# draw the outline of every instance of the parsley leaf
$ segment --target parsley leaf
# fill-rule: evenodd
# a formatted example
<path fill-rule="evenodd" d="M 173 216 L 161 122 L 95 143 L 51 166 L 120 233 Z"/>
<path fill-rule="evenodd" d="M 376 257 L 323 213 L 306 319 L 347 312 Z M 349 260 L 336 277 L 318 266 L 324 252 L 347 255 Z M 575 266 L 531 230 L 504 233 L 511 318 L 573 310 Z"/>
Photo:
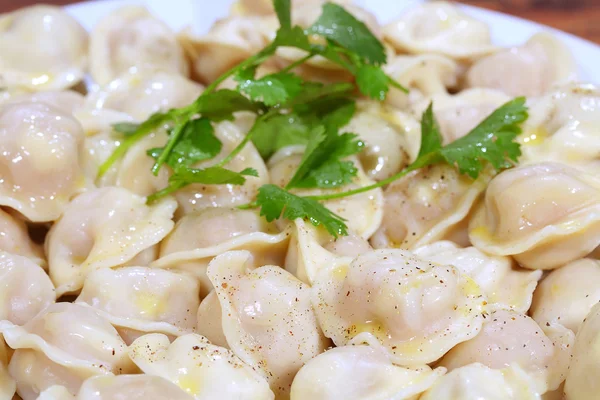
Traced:
<path fill-rule="evenodd" d="M 208 184 L 224 184 L 243 185 L 247 179 L 243 176 L 258 174 L 254 169 L 244 169 L 243 173 L 236 172 L 220 167 L 208 167 L 203 169 L 187 168 L 182 168 L 178 170 L 169 178 L 169 183 L 178 184 L 183 186 L 195 183 Z"/>
<path fill-rule="evenodd" d="M 433 114 L 433 103 L 430 104 L 423 114 L 421 121 L 421 141 L 419 153 L 417 159 L 421 158 L 427 154 L 435 152 L 442 148 L 442 137 L 439 125 Z"/>
<path fill-rule="evenodd" d="M 222 147 L 222 143 L 214 134 L 214 130 L 210 121 L 206 118 L 191 120 L 187 122 L 183 129 L 182 135 L 165 162 L 175 170 L 182 166 L 189 166 L 197 162 L 213 158 L 220 153 Z M 163 152 L 164 148 L 154 148 L 147 151 L 148 154 L 156 160 Z"/>
<path fill-rule="evenodd" d="M 253 127 L 253 131 L 252 139 L 253 143 L 263 158 L 267 159 L 276 151 L 284 147 L 292 145 L 303 145 L 307 144 L 310 130 L 312 124 L 299 114 L 295 113 L 279 114 L 267 120 L 263 120 L 257 121 Z"/>
<path fill-rule="evenodd" d="M 521 155 L 520 146 L 515 140 L 521 132 L 520 124 L 528 118 L 527 108 L 525 104 L 526 100 L 524 97 L 519 97 L 503 105 L 497 109 L 468 134 L 445 146 L 439 150 L 440 154 L 449 164 L 457 166 L 460 173 L 466 174 L 475 179 L 484 168 L 484 161 L 488 162 L 498 171 L 511 167 L 518 161 L 518 157 Z"/>
<path fill-rule="evenodd" d="M 287 72 L 282 72 L 270 74 L 258 79 L 254 79 L 255 68 L 251 68 L 243 71 L 234 78 L 239 82 L 238 90 L 246 94 L 253 100 L 260 100 L 267 106 L 272 106 L 284 103 L 298 95 L 303 90 L 304 81 L 297 75 Z"/>
<path fill-rule="evenodd" d="M 317 34 L 327 38 L 359 56 L 362 59 L 372 64 L 378 65 L 386 63 L 386 55 L 384 47 L 380 41 L 372 34 L 365 24 L 358 20 L 339 5 L 331 3 L 325 3 L 322 9 L 322 13 L 315 23 L 308 30 L 310 33 Z"/>
<path fill-rule="evenodd" d="M 258 193 L 256 204 L 260 207 L 260 215 L 263 216 L 270 222 L 282 216 L 287 219 L 292 220 L 299 218 L 307 219 L 315 226 L 322 225 L 332 236 L 336 237 L 348 234 L 344 219 L 338 216 L 316 201 L 294 195 L 275 185 L 271 184 L 260 186 Z"/>
<path fill-rule="evenodd" d="M 376 66 L 366 64 L 359 67 L 356 76 L 356 83 L 362 93 L 376 100 L 382 101 L 385 100 L 389 87 L 390 79 L 381 68 Z"/>
<path fill-rule="evenodd" d="M 341 161 L 342 158 L 355 154 L 361 151 L 364 146 L 363 142 L 357 139 L 357 134 L 345 133 L 341 135 L 330 133 L 326 135 L 324 126 L 318 126 L 313 132 L 301 162 L 290 182 L 286 185 L 286 189 L 295 188 L 334 188 L 351 182 L 353 177 L 356 176 L 357 170 L 351 161 Z"/>
<path fill-rule="evenodd" d="M 196 100 L 192 106 L 193 113 L 201 115 L 215 122 L 226 120 L 234 120 L 233 113 L 240 111 L 258 112 L 264 109 L 264 106 L 247 98 L 237 91 L 226 89 L 222 89 L 217 91 L 202 95 Z"/>

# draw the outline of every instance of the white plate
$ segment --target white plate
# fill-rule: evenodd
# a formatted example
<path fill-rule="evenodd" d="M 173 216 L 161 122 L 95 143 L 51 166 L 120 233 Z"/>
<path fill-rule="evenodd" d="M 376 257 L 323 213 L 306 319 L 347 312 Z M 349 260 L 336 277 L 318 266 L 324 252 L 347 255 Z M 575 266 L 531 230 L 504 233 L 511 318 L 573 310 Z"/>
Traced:
<path fill-rule="evenodd" d="M 179 30 L 186 26 L 190 25 L 198 32 L 205 32 L 216 19 L 226 16 L 233 0 L 111 0 L 88 2 L 68 6 L 67 10 L 81 22 L 89 31 L 97 21 L 112 10 L 124 4 L 142 4 L 147 6 L 153 13 L 161 18 L 175 30 Z M 518 45 L 524 42 L 533 34 L 540 31 L 550 31 L 554 33 L 569 46 L 579 66 L 582 80 L 600 83 L 600 47 L 590 42 L 572 35 L 535 23 L 500 13 L 469 6 L 462 6 L 465 11 L 472 16 L 489 24 L 491 30 L 494 43 L 503 46 L 509 46 Z M 382 23 L 388 22 L 399 16 L 403 10 L 422 1 L 416 0 L 355 0 L 356 3 L 373 12 Z"/>

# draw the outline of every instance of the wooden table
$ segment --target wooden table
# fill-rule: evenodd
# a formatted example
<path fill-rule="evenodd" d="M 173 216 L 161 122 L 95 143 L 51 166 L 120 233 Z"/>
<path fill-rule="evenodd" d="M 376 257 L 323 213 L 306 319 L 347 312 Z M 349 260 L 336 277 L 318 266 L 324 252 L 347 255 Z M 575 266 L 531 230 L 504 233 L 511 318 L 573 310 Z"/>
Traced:
<path fill-rule="evenodd" d="M 568 7 L 560 9 L 547 6 L 519 7 L 508 6 L 511 0 L 471 0 L 462 2 L 506 13 L 545 24 L 574 34 L 600 44 L 600 0 L 579 0 L 582 5 L 575 7 Z M 0 0 L 0 12 L 4 12 L 8 11 L 31 4 L 40 3 L 40 1 L 28 0 Z M 76 2 L 72 0 L 43 0 L 44 3 L 63 5 Z M 535 3 L 543 3 L 550 0 L 539 0 Z M 209 1 L 207 0 L 196 0 L 199 1 Z"/>

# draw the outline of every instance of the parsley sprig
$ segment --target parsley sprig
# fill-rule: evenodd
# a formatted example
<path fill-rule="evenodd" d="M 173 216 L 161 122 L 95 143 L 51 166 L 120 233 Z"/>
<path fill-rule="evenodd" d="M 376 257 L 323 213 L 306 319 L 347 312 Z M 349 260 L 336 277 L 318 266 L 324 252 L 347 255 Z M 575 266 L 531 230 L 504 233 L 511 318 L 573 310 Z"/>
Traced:
<path fill-rule="evenodd" d="M 360 152 L 365 145 L 353 132 L 342 132 L 356 111 L 354 97 L 358 94 L 383 101 L 392 86 L 407 92 L 381 69 L 387 58 L 384 47 L 365 25 L 339 5 L 326 2 L 319 17 L 307 30 L 292 24 L 290 0 L 274 0 L 274 6 L 280 25 L 274 40 L 259 52 L 227 71 L 210 84 L 198 98 L 188 106 L 154 114 L 141 124 L 123 123 L 114 125 L 114 129 L 124 135 L 122 143 L 98 170 L 100 177 L 135 144 L 150 133 L 162 130 L 168 135 L 164 147 L 148 149 L 147 154 L 155 160 L 152 171 L 156 175 L 165 164 L 173 170 L 167 187 L 148 197 L 149 203 L 194 183 L 243 185 L 248 177 L 257 176 L 257 171 L 250 168 L 238 172 L 226 167 L 251 141 L 265 160 L 281 148 L 291 145 L 306 146 L 300 165 L 284 189 L 270 183 L 259 188 L 256 201 L 240 208 L 258 207 L 267 220 L 305 218 L 316 226 L 321 225 L 333 236 L 346 235 L 348 230 L 344 219 L 327 209 L 320 201 L 347 197 L 382 187 L 420 168 L 437 163 L 447 163 L 473 178 L 477 178 L 486 165 L 490 164 L 498 171 L 513 166 L 520 154 L 519 145 L 513 140 L 520 132 L 519 124 L 527 118 L 525 99 L 518 98 L 500 107 L 467 135 L 444 147 L 431 104 L 423 115 L 421 148 L 417 160 L 397 174 L 374 184 L 351 190 L 304 197 L 290 192 L 295 189 L 328 189 L 339 188 L 352 182 L 357 174 L 357 167 L 348 158 Z M 226 120 L 233 120 L 236 112 L 249 111 L 256 116 L 253 125 L 241 142 L 218 162 L 202 168 L 194 168 L 198 163 L 212 160 L 220 154 L 223 146 L 214 132 L 214 124 Z M 343 68 L 355 78 L 352 83 L 323 84 L 305 80 L 294 73 L 294 69 L 318 55 Z M 278 72 L 257 77 L 257 68 L 285 46 L 304 51 L 305 55 Z M 238 83 L 235 90 L 217 89 L 220 84 L 231 76 Z"/>

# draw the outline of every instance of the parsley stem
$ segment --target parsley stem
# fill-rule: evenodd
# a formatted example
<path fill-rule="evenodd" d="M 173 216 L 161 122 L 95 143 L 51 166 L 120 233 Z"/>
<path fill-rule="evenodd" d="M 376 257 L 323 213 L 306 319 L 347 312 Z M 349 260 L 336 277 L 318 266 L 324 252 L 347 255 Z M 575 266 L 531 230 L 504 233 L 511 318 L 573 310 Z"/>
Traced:
<path fill-rule="evenodd" d="M 148 205 L 149 204 L 153 203 L 161 198 L 166 196 L 182 188 L 184 185 L 178 183 L 176 184 L 171 184 L 165 188 L 148 196 L 146 201 Z"/>
<path fill-rule="evenodd" d="M 164 117 L 157 120 L 151 124 L 142 124 L 135 133 L 126 137 L 116 149 L 112 153 L 107 160 L 105 160 L 99 168 L 97 178 L 101 178 L 112 166 L 117 161 L 126 154 L 127 151 L 136 143 L 144 137 L 151 133 L 158 126 L 167 121 L 166 113 Z"/>
<path fill-rule="evenodd" d="M 258 205 L 256 201 L 252 202 L 244 204 L 237 206 L 237 209 L 244 210 L 250 209 L 258 207 Z"/>
<path fill-rule="evenodd" d="M 405 176 L 411 172 L 420 168 L 412 165 L 394 175 L 388 178 L 375 183 L 370 185 L 347 191 L 322 195 L 316 196 L 303 196 L 303 197 L 317 201 L 328 200 L 346 197 L 366 192 L 382 187 L 395 181 Z"/>
<path fill-rule="evenodd" d="M 304 63 L 316 55 L 312 52 L 310 53 L 304 57 L 298 60 L 297 60 L 281 70 L 280 73 L 285 73 L 290 71 L 300 65 Z"/>
<path fill-rule="evenodd" d="M 183 129 L 186 125 L 189 120 L 189 116 L 185 116 L 182 118 L 177 118 L 175 125 L 164 148 L 160 155 L 152 167 L 151 172 L 156 176 L 158 175 L 160 168 L 166 161 L 169 155 L 183 133 Z"/>

